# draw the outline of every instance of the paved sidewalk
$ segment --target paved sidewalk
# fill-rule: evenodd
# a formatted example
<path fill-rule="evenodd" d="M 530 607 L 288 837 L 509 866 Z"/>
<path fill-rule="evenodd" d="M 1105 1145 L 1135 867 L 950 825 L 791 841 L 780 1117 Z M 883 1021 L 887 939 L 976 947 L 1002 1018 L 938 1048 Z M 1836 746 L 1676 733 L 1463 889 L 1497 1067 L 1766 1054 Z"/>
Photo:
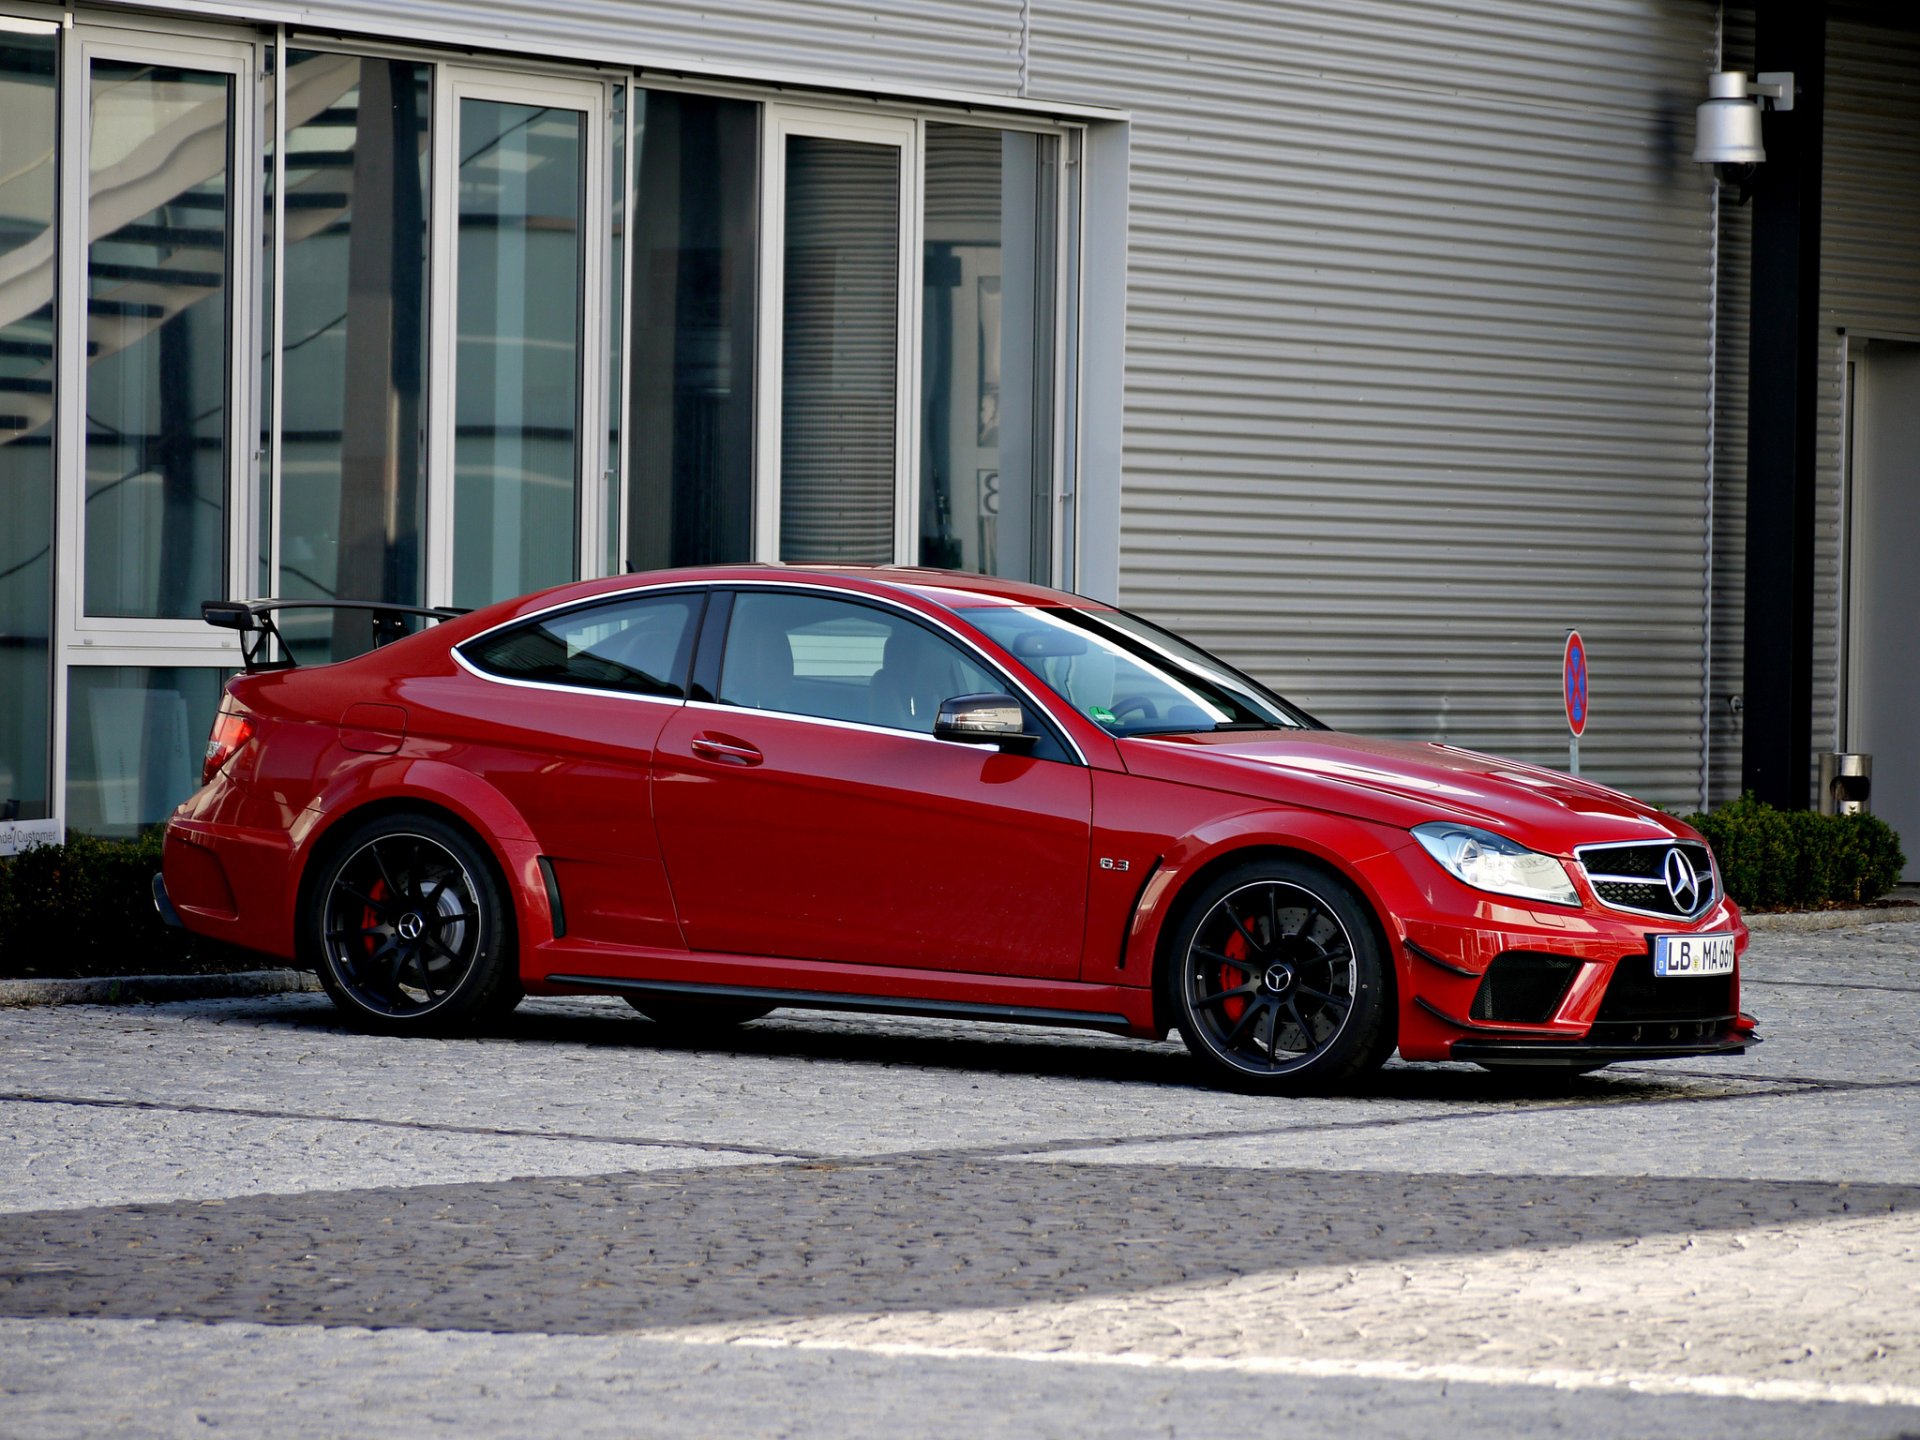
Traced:
<path fill-rule="evenodd" d="M 1755 937 L 1745 998 L 1768 1043 L 1728 1060 L 1612 1068 L 1553 1098 L 1526 1098 L 1468 1067 L 1393 1067 L 1362 1095 L 1266 1102 L 1200 1088 L 1182 1051 L 1066 1032 L 812 1015 L 776 1016 L 709 1047 L 677 1044 L 616 1001 L 533 1001 L 496 1036 L 400 1042 L 341 1030 L 323 998 L 298 994 L 129 1008 L 65 1007 L 0 1013 L 0 1436 L 265 1434 L 1216 1435 L 1335 1429 L 1347 1435 L 1903 1436 L 1920 1425 L 1920 922 Z"/>

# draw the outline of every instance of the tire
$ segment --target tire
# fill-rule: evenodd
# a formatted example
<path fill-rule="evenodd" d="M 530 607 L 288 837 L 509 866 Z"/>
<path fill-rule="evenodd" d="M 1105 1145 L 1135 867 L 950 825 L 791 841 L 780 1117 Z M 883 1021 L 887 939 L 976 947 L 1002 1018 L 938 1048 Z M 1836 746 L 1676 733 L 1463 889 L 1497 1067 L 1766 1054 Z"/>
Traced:
<path fill-rule="evenodd" d="M 1317 865 L 1294 859 L 1260 859 L 1215 876 L 1183 908 L 1162 963 L 1163 1003 L 1188 1048 L 1212 1082 L 1259 1094 L 1306 1094 L 1336 1088 L 1377 1070 L 1395 1047 L 1394 982 L 1372 913 L 1345 883 Z"/>
<path fill-rule="evenodd" d="M 334 1004 L 358 1027 L 388 1033 L 444 1033 L 503 1016 L 521 1001 L 512 906 L 493 858 L 464 831 L 432 815 L 403 813 L 379 817 L 356 827 L 330 849 L 307 892 L 299 919 L 301 947 Z"/>
<path fill-rule="evenodd" d="M 624 997 L 633 1009 L 662 1028 L 691 1035 L 723 1032 L 764 1017 L 778 1007 L 751 1001 L 703 1000 L 628 995 Z"/>

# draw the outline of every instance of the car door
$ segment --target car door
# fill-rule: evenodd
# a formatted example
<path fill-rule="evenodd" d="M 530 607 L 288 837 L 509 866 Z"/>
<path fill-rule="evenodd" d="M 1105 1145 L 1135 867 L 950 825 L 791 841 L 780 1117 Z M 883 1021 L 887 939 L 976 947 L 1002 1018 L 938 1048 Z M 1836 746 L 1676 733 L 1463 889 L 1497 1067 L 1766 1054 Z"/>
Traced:
<path fill-rule="evenodd" d="M 815 590 L 742 589 L 733 596 L 711 700 L 696 699 L 669 720 L 657 744 L 653 799 L 663 852 L 687 942 L 693 950 L 1041 978 L 1076 978 L 1080 964 L 1090 839 L 1091 773 L 1051 732 L 1028 754 L 938 740 L 931 735 L 937 703 L 958 693 L 1007 692 L 1008 683 L 957 641 L 901 609 Z"/>
<path fill-rule="evenodd" d="M 478 679 L 469 683 L 490 746 L 485 775 L 524 816 L 543 852 L 547 881 L 558 895 L 566 934 L 575 941 L 676 948 L 682 944 L 650 809 L 650 774 L 658 734 L 683 702 L 692 647 L 706 595 L 697 589 L 601 599 L 536 616 L 475 638 L 457 653 Z"/>

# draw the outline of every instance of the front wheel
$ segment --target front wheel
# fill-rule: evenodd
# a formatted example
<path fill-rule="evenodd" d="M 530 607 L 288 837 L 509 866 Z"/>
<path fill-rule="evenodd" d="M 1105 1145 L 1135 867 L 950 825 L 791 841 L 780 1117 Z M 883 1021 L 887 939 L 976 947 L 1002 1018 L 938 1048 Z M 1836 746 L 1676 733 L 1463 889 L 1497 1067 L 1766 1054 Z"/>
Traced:
<path fill-rule="evenodd" d="M 444 1030 L 507 1013 L 521 999 L 511 907 L 490 857 L 466 833 L 433 816 L 402 814 L 376 818 L 356 828 L 333 848 L 310 888 L 301 923 L 303 948 L 312 958 L 324 989 L 346 1016 L 366 1028 L 392 1032 Z"/>
<path fill-rule="evenodd" d="M 1395 1044 L 1392 979 L 1369 911 L 1345 884 L 1317 866 L 1289 859 L 1250 862 L 1216 878 L 1188 903 L 1173 938 L 1164 972 L 1168 1010 L 1189 1049 L 1214 1081 L 1256 1093 L 1307 1093 L 1337 1086 L 1379 1068 Z"/>

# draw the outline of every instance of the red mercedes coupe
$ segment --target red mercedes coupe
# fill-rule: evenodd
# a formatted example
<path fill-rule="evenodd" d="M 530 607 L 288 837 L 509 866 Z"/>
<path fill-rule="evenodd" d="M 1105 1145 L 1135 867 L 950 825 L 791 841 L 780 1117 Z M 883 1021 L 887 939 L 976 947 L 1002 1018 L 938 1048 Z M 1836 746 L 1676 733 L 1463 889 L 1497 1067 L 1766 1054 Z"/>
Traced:
<path fill-rule="evenodd" d="M 1127 612 L 1040 586 L 927 570 L 747 566 L 582 581 L 464 615 L 368 605 L 388 643 L 345 662 L 296 668 L 272 655 L 285 602 L 209 603 L 208 621 L 242 631 L 250 671 L 230 683 L 208 747 L 203 786 L 169 821 L 156 902 L 193 932 L 310 966 L 351 1021 L 384 1031 L 437 1031 L 501 1015 L 527 994 L 619 994 L 657 1024 L 695 1029 L 744 1023 L 784 1007 L 1035 1022 L 1158 1038 L 1175 1028 L 1213 1079 L 1254 1091 L 1299 1092 L 1347 1084 L 1389 1056 L 1582 1070 L 1620 1061 L 1737 1052 L 1757 1038 L 1739 1006 L 1739 959 L 1749 935 L 1701 836 L 1677 819 L 1594 783 L 1442 744 L 1381 741 L 1335 732 L 1206 652 Z M 408 635 L 407 612 L 441 621 Z"/>

